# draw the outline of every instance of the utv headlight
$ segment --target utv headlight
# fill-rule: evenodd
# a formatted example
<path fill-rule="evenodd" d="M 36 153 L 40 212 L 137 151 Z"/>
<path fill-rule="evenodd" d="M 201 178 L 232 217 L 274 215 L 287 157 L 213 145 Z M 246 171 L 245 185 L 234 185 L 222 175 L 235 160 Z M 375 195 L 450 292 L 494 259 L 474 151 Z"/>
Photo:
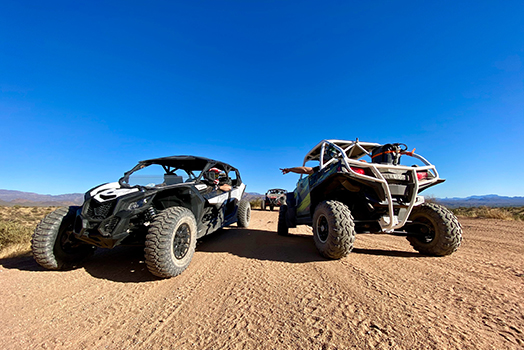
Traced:
<path fill-rule="evenodd" d="M 147 197 L 134 202 L 130 203 L 128 207 L 128 210 L 134 210 L 142 207 L 145 205 L 150 201 L 151 197 Z"/>

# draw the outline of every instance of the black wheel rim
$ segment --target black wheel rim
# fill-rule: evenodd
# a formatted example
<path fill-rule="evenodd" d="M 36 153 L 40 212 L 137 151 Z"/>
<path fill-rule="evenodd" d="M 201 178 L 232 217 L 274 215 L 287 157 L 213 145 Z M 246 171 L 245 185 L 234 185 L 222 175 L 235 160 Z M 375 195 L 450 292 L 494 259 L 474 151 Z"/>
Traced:
<path fill-rule="evenodd" d="M 176 259 L 182 259 L 186 255 L 189 250 L 191 239 L 190 229 L 189 225 L 184 223 L 178 227 L 177 231 L 176 231 L 173 243 L 173 251 Z"/>
<path fill-rule="evenodd" d="M 419 230 L 420 232 L 416 237 L 421 243 L 428 244 L 432 242 L 435 238 L 436 232 L 435 234 L 435 229 L 433 223 L 429 220 L 425 218 L 420 218 L 416 220 L 415 221 L 422 224 Z"/>
<path fill-rule="evenodd" d="M 317 235 L 320 241 L 324 243 L 327 240 L 329 232 L 329 225 L 326 217 L 322 215 L 317 219 Z"/>
<path fill-rule="evenodd" d="M 69 254 L 74 254 L 78 249 L 80 245 L 73 235 L 73 229 L 72 225 L 69 225 L 68 227 L 59 233 L 59 239 L 58 237 L 60 248 L 64 253 Z"/>

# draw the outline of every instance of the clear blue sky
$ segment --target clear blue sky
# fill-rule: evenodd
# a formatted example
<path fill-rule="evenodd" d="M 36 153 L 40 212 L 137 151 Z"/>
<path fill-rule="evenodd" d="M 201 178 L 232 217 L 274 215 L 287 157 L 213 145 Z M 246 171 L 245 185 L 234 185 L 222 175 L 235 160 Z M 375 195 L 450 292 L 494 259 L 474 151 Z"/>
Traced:
<path fill-rule="evenodd" d="M 102 183 L 116 180 L 139 160 L 171 155 L 190 154 L 223 160 L 239 168 L 248 191 L 262 193 L 273 186 L 293 190 L 299 175 L 282 175 L 278 168 L 301 165 L 304 155 L 322 139 L 335 138 L 385 143 L 402 141 L 435 164 L 446 182 L 423 193 L 443 197 L 493 194 L 524 196 L 524 1 L 151 1 L 0 1 L 0 188 L 50 194 L 81 192 Z"/>

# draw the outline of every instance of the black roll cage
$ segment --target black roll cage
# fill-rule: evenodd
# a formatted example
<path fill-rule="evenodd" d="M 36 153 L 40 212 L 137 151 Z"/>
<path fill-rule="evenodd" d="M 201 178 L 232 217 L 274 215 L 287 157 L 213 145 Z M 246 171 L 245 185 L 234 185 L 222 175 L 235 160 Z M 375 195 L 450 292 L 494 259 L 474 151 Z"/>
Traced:
<path fill-rule="evenodd" d="M 128 182 L 131 174 L 148 166 L 155 164 L 162 166 L 166 173 L 170 175 L 174 174 L 178 170 L 184 170 L 190 177 L 193 181 L 197 183 L 201 181 L 206 171 L 214 167 L 224 171 L 226 175 L 226 179 L 229 179 L 229 172 L 234 171 L 237 179 L 235 185 L 238 186 L 242 183 L 239 171 L 229 164 L 208 158 L 192 156 L 171 156 L 169 157 L 158 158 L 140 161 L 137 165 L 130 170 L 124 173 L 124 176 L 119 179 L 120 186 L 128 188 L 132 188 L 134 187 L 142 189 L 141 185 L 130 186 Z M 200 171 L 199 175 L 196 177 L 193 171 Z"/>

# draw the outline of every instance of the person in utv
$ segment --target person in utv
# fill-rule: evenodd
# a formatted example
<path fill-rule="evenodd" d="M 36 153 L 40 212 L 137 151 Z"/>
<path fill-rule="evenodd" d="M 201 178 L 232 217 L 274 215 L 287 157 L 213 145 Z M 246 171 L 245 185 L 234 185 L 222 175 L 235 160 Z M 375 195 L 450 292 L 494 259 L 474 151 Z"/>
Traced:
<path fill-rule="evenodd" d="M 220 183 L 221 181 L 220 180 L 225 178 L 226 177 L 225 172 L 222 171 L 216 168 L 212 168 L 208 170 L 207 178 L 208 178 L 210 182 L 212 182 L 215 188 L 224 192 L 227 192 L 231 190 L 232 186 L 227 183 Z"/>

